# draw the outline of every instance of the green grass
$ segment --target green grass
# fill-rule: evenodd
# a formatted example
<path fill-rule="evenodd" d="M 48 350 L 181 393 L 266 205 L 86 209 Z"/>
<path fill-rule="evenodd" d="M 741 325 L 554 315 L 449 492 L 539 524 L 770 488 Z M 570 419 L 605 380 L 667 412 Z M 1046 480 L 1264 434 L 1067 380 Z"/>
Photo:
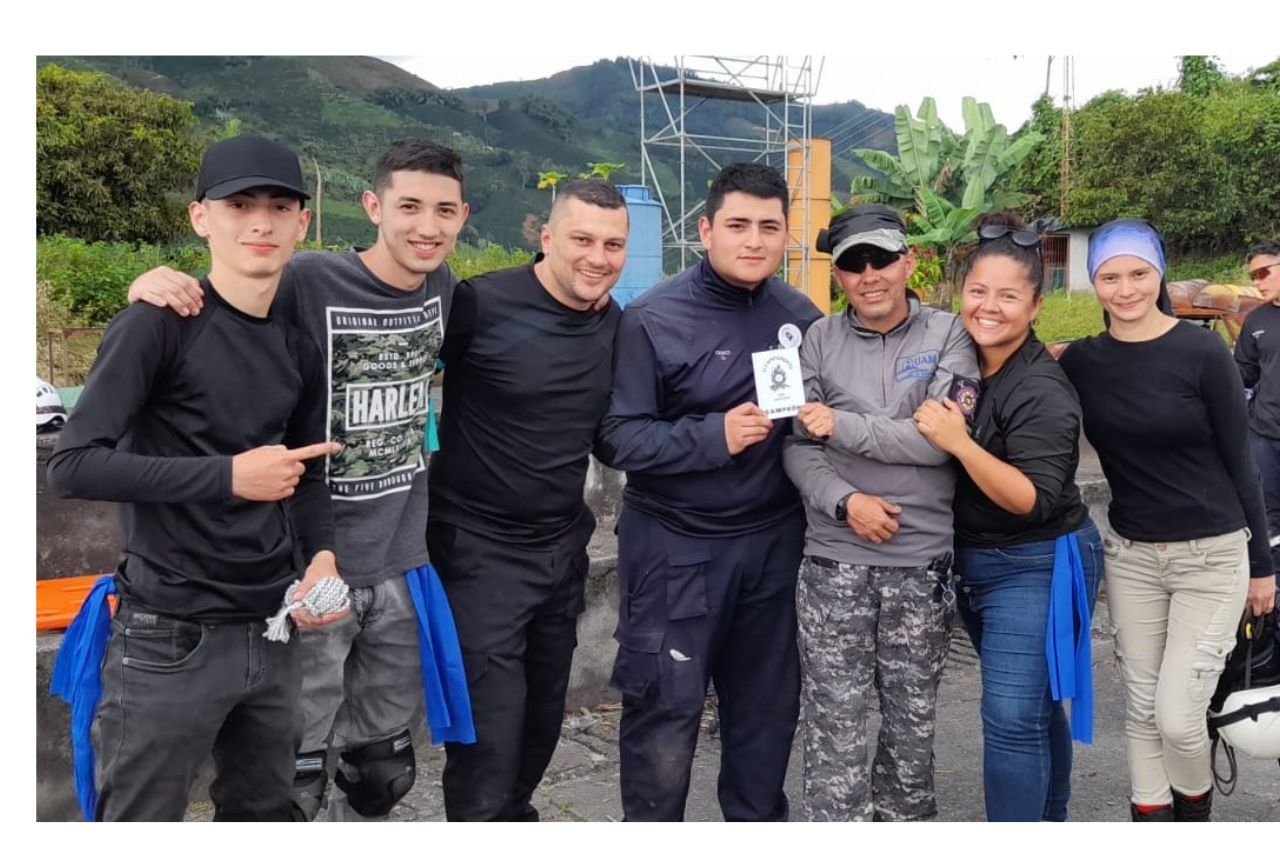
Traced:
<path fill-rule="evenodd" d="M 1103 311 L 1092 292 L 1080 291 L 1069 293 L 1056 291 L 1046 297 L 1035 323 L 1036 334 L 1044 342 L 1076 339 L 1097 334 L 1103 329 Z"/>
<path fill-rule="evenodd" d="M 1247 275 L 1242 254 L 1203 260 L 1173 261 L 1169 263 L 1165 280 L 1172 281 L 1202 279 L 1215 283 L 1246 285 L 1250 283 Z"/>

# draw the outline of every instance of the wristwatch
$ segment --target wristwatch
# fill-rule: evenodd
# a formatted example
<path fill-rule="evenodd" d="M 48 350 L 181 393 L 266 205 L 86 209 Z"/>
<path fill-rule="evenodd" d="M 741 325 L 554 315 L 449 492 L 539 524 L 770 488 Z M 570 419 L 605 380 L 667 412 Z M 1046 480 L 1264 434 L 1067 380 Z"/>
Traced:
<path fill-rule="evenodd" d="M 835 519 L 840 522 L 847 522 L 847 504 L 850 498 L 854 494 L 850 493 L 840 499 L 837 504 L 835 510 Z"/>

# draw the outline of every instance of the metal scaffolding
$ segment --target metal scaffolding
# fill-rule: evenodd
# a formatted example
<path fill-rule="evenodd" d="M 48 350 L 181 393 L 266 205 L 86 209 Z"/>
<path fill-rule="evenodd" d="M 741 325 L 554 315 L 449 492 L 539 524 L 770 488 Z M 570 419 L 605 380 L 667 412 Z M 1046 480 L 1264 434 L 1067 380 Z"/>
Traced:
<path fill-rule="evenodd" d="M 690 171 L 706 162 L 714 171 L 733 161 L 760 161 L 783 172 L 790 190 L 792 210 L 786 264 L 780 275 L 799 288 L 805 289 L 810 249 L 811 184 L 810 180 L 812 124 L 810 104 L 821 75 L 822 60 L 809 57 L 758 56 L 754 57 L 676 56 L 662 62 L 652 57 L 628 60 L 640 103 L 641 176 L 663 207 L 663 253 L 685 267 L 703 254 L 696 226 L 705 206 L 705 187 L 690 185 Z M 699 108 L 710 101 L 733 102 L 749 105 L 749 117 L 709 126 L 696 115 Z M 675 149 L 675 156 L 663 156 L 663 149 Z M 660 171 L 669 176 L 660 181 Z"/>

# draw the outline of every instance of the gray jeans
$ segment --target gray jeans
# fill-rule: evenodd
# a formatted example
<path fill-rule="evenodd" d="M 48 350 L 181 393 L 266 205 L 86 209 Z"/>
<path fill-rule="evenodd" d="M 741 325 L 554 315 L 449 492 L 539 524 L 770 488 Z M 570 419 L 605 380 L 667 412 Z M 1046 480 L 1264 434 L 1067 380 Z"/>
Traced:
<path fill-rule="evenodd" d="M 303 723 L 302 754 L 334 747 L 347 752 L 388 738 L 408 728 L 424 700 L 416 612 L 403 574 L 373 586 L 352 589 L 352 614 L 333 623 L 296 633 L 303 673 L 301 706 Z M 341 788 L 331 787 L 327 813 L 327 820 L 366 820 L 352 809 Z"/>
<path fill-rule="evenodd" d="M 212 753 L 217 773 L 209 789 L 217 820 L 290 820 L 290 787 L 299 732 L 297 710 L 300 676 L 295 644 L 266 641 L 264 620 L 212 625 L 173 619 L 122 602 L 114 620 L 103 666 L 103 692 L 98 714 L 98 760 L 101 792 L 96 817 L 102 821 L 182 821 L 190 787 L 202 763 Z"/>

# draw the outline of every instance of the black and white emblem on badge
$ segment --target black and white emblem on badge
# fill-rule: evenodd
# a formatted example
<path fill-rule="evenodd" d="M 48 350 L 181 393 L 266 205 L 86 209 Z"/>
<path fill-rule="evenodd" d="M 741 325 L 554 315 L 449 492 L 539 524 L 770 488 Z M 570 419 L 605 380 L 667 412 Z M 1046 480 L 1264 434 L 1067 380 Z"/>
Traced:
<path fill-rule="evenodd" d="M 782 365 L 776 365 L 773 369 L 770 376 L 771 386 L 770 388 L 775 391 L 781 390 L 787 388 L 787 373 Z"/>
<path fill-rule="evenodd" d="M 787 348 L 793 348 L 797 347 L 801 344 L 802 336 L 800 329 L 794 324 L 790 323 L 785 323 L 779 327 L 778 334 L 778 339 L 781 346 Z"/>

